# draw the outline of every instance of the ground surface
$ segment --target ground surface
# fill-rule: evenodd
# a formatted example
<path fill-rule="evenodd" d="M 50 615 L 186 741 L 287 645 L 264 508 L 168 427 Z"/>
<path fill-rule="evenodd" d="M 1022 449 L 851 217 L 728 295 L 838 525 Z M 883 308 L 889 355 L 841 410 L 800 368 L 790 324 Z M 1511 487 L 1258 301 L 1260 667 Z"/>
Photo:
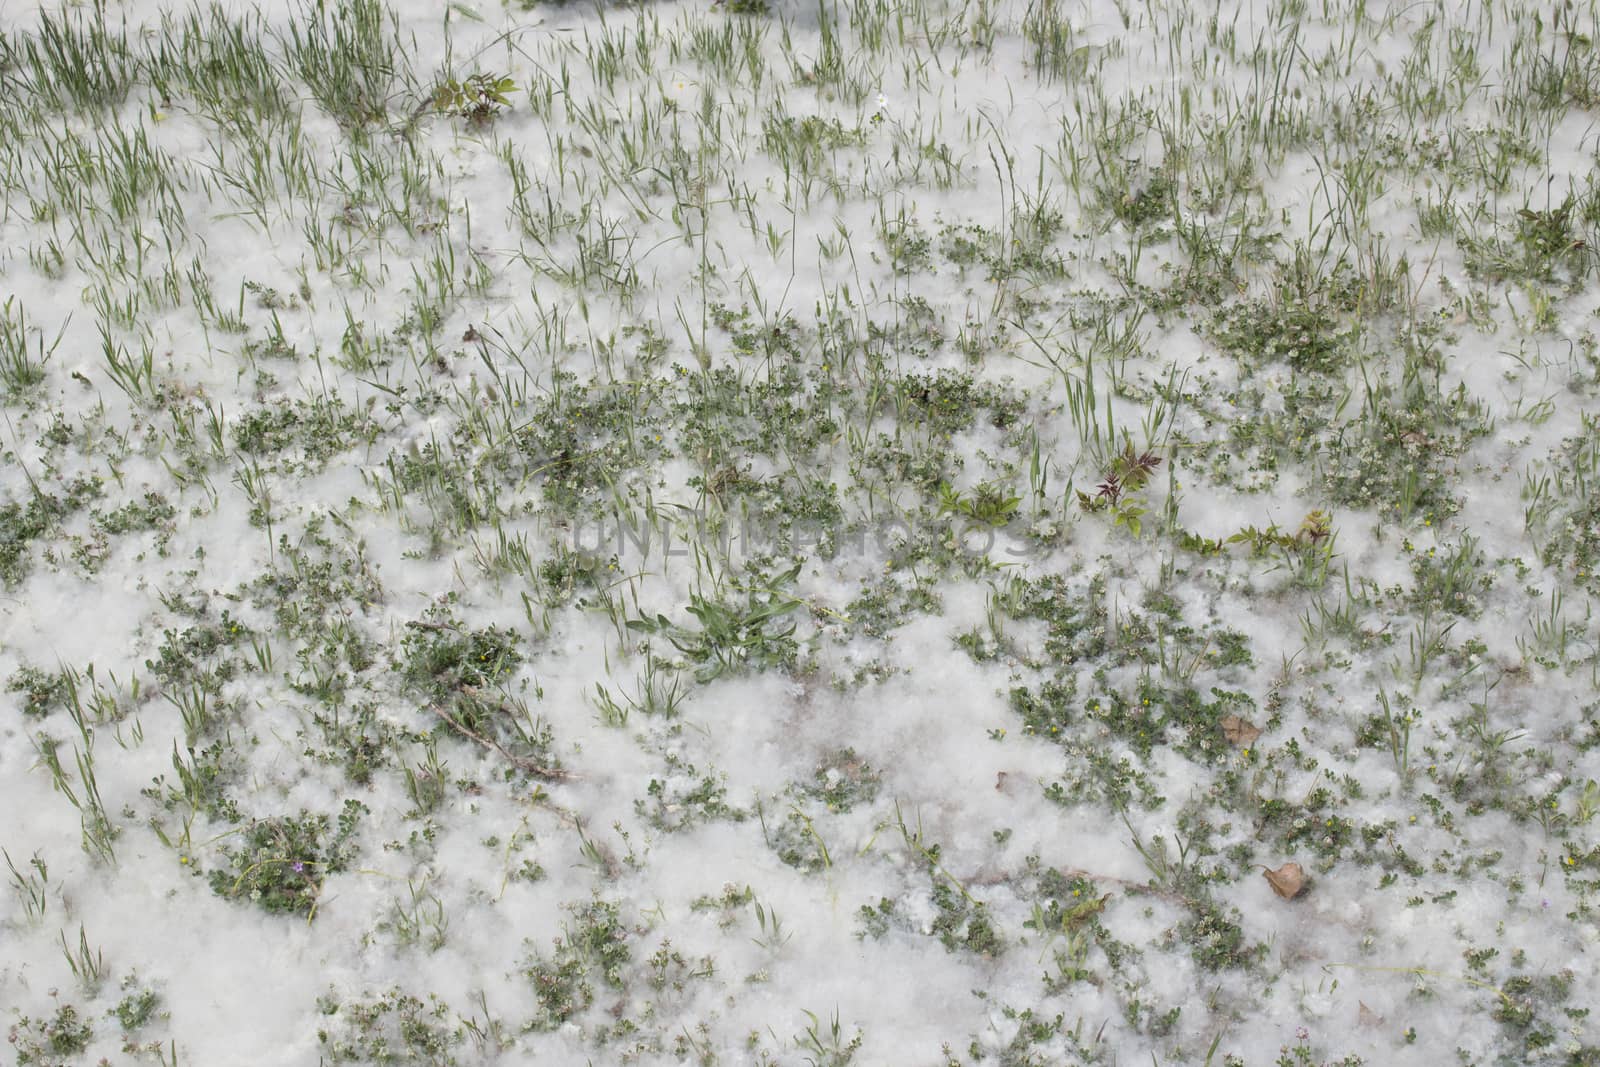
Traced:
<path fill-rule="evenodd" d="M 1132 3 L 527 6 L 473 2 L 190 7 L 130 2 L 0 8 L 0 451 L 0 879 L 0 1017 L 18 1063 L 1240 1064 L 1597 1064 L 1600 779 L 1597 257 L 1600 49 L 1595 5 L 1408 3 Z"/>

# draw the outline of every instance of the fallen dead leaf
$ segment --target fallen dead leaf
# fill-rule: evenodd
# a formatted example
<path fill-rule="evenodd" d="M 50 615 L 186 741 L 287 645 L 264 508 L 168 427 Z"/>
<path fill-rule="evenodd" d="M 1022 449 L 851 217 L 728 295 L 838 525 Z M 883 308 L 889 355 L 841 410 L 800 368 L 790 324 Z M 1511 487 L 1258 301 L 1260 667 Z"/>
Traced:
<path fill-rule="evenodd" d="M 1067 910 L 1063 916 L 1062 925 L 1064 929 L 1070 932 L 1078 928 L 1103 911 L 1107 903 L 1111 898 L 1111 894 L 1107 893 L 1097 898 L 1092 897 L 1084 900 Z"/>
<path fill-rule="evenodd" d="M 1261 735 L 1262 731 L 1246 720 L 1236 715 L 1228 715 L 1221 720 L 1221 724 L 1225 737 L 1230 744 L 1242 747 L 1251 745 Z"/>
<path fill-rule="evenodd" d="M 1384 1022 L 1384 1017 L 1375 1012 L 1364 1003 L 1358 1001 L 1358 1025 L 1365 1027 L 1378 1027 Z"/>
<path fill-rule="evenodd" d="M 1264 875 L 1277 895 L 1285 899 L 1293 899 L 1305 891 L 1307 882 L 1304 870 L 1299 863 L 1289 862 L 1275 870 L 1263 867 Z"/>

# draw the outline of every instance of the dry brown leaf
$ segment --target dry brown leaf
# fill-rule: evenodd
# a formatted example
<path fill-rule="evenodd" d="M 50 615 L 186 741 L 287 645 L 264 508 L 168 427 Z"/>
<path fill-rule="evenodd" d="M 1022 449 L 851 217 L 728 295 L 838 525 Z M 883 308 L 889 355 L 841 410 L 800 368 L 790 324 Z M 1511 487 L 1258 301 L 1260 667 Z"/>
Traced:
<path fill-rule="evenodd" d="M 1076 904 L 1063 915 L 1062 928 L 1070 932 L 1077 929 L 1103 911 L 1112 894 L 1107 893 L 1097 898 L 1091 897 Z"/>
<path fill-rule="evenodd" d="M 1382 1025 L 1384 1018 L 1369 1007 L 1363 1002 L 1358 1002 L 1358 1024 L 1364 1027 L 1376 1027 Z"/>
<path fill-rule="evenodd" d="M 1274 870 L 1263 867 L 1264 875 L 1277 895 L 1285 899 L 1293 899 L 1305 891 L 1307 880 L 1302 866 L 1294 862 L 1289 862 Z"/>
<path fill-rule="evenodd" d="M 1230 744 L 1243 747 L 1251 745 L 1261 735 L 1262 731 L 1246 720 L 1236 715 L 1227 715 L 1220 721 L 1225 737 Z"/>

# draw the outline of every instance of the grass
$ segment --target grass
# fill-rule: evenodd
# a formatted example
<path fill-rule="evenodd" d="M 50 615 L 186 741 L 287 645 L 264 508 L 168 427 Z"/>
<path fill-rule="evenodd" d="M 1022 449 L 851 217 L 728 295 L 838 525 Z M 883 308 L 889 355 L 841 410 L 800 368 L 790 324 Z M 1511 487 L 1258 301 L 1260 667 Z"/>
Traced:
<path fill-rule="evenodd" d="M 1600 95 L 1600 14 L 1594 4 L 1390 7 L 1288 0 L 1203 11 L 1161 0 L 1094 11 L 1061 3 L 450 4 L 304 2 L 282 17 L 194 3 L 19 13 L 0 28 L 0 278 L 0 605 L 0 764 L 9 760 L 5 928 L 28 972 L 0 970 L 18 1063 L 254 1059 L 304 1044 L 330 1063 L 466 1063 L 510 1055 L 646 1063 L 1108 1063 L 1596 1062 L 1593 979 L 1558 962 L 1596 931 L 1600 551 L 1600 360 L 1591 319 L 1600 209 L 1585 133 Z M 170 953 L 178 940 L 295 974 L 259 1035 Z M 1284 900 L 1261 873 L 1302 864 L 1311 888 Z M 104 921 L 147 914 L 151 935 Z"/>

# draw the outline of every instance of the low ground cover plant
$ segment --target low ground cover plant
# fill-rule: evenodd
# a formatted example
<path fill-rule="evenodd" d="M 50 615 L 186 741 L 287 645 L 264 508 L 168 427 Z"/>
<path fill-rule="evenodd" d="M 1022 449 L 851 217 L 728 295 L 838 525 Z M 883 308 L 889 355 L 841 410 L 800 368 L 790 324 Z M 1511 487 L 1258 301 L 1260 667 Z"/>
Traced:
<path fill-rule="evenodd" d="M 611 4 L 303 0 L 280 11 L 137 0 L 0 12 L 0 811 L 0 1020 L 18 1064 L 211 1062 L 1046 1065 L 1600 1063 L 1591 947 L 1600 931 L 1599 345 L 1592 324 L 1600 192 L 1588 130 L 1600 95 L 1600 12 L 1593 3 L 1120 5 L 948 0 Z"/>

